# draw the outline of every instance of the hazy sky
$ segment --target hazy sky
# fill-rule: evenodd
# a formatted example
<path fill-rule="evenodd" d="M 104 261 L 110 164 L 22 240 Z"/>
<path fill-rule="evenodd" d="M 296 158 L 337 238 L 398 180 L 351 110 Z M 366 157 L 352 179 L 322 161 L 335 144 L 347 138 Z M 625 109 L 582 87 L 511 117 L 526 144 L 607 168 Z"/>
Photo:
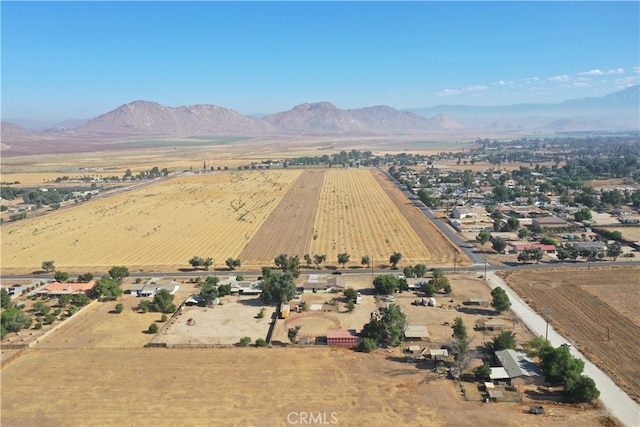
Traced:
<path fill-rule="evenodd" d="M 495 105 L 540 102 L 558 102 L 567 99 L 604 95 L 638 83 L 640 59 L 639 2 L 231 2 L 1 2 L 1 90 L 3 119 L 19 118 L 55 122 L 71 118 L 91 118 L 137 99 L 155 101 L 168 106 L 214 104 L 246 114 L 282 112 L 304 102 L 328 101 L 343 109 L 385 104 L 399 109 L 447 104 Z"/>

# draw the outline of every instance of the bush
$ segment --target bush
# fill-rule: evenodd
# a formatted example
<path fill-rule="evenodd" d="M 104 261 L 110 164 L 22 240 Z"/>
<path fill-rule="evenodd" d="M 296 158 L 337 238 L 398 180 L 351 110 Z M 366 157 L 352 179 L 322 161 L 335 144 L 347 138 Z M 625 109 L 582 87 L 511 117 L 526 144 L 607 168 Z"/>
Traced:
<path fill-rule="evenodd" d="M 358 351 L 362 352 L 369 353 L 377 349 L 377 340 L 373 338 L 364 338 L 359 344 L 357 348 Z"/>
<path fill-rule="evenodd" d="M 160 317 L 160 322 L 166 322 L 167 320 L 167 316 L 166 314 L 162 314 L 161 319 Z"/>
<path fill-rule="evenodd" d="M 122 313 L 124 309 L 124 305 L 120 303 L 118 304 L 116 304 L 115 309 L 116 313 L 120 314 L 121 313 Z"/>
<path fill-rule="evenodd" d="M 42 328 L 43 324 L 42 326 L 42 323 L 39 322 L 34 325 L 34 329 L 38 330 Z"/>
<path fill-rule="evenodd" d="M 260 319 L 263 318 L 264 318 L 265 314 L 265 308 L 262 308 L 258 314 L 257 313 L 256 318 Z"/>
<path fill-rule="evenodd" d="M 265 339 L 261 338 L 260 338 L 255 341 L 256 348 L 257 347 L 263 347 L 267 346 L 267 343 Z"/>
<path fill-rule="evenodd" d="M 158 332 L 159 328 L 157 324 L 156 323 L 152 323 L 149 327 L 147 331 L 150 334 L 154 334 Z"/>
<path fill-rule="evenodd" d="M 251 339 L 251 338 L 246 336 L 242 338 L 241 338 L 239 343 L 240 343 L 241 346 L 246 346 L 250 344 L 252 340 Z"/>
<path fill-rule="evenodd" d="M 76 313 L 79 309 L 77 306 L 73 305 L 71 305 L 68 309 L 69 316 L 70 316 Z"/>

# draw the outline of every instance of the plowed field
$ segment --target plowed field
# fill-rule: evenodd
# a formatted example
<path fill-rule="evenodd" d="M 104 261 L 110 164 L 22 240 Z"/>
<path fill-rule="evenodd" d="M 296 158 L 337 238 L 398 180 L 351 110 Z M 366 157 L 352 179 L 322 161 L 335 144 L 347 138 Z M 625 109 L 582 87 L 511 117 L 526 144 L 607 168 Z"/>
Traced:
<path fill-rule="evenodd" d="M 321 188 L 324 176 L 324 170 L 305 170 L 298 178 L 278 205 L 267 218 L 257 234 L 250 240 L 240 255 L 240 259 L 248 265 L 269 265 L 278 254 L 285 253 L 302 257 L 307 251 L 313 235 L 313 221 L 315 217 Z"/>
<path fill-rule="evenodd" d="M 533 280 L 530 273 L 522 271 L 510 274 L 507 279 L 508 284 L 539 313 L 551 308 L 550 321 L 559 332 L 567 337 L 586 355 L 605 372 L 634 399 L 640 399 L 640 366 L 637 361 L 640 350 L 640 327 L 631 317 L 638 309 L 638 291 L 640 284 L 640 269 L 631 267 L 607 269 L 538 270 Z"/>

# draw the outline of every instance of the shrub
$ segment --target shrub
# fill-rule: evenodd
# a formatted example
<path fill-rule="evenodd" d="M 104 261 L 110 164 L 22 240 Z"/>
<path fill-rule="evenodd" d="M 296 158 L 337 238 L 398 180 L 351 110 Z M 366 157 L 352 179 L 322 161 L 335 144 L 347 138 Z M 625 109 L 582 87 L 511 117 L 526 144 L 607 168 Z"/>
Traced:
<path fill-rule="evenodd" d="M 263 347 L 267 346 L 267 343 L 265 339 L 261 338 L 260 338 L 255 341 L 256 348 L 257 347 Z"/>
<path fill-rule="evenodd" d="M 377 340 L 373 338 L 364 338 L 359 344 L 357 348 L 358 351 L 362 352 L 369 353 L 377 349 Z"/>
<path fill-rule="evenodd" d="M 260 318 L 258 319 L 264 318 L 265 314 L 265 308 L 262 308 L 258 314 L 257 313 L 256 318 Z"/>
<path fill-rule="evenodd" d="M 147 331 L 148 333 L 153 334 L 157 333 L 159 329 L 158 325 L 156 323 L 152 323 L 149 327 Z"/>
<path fill-rule="evenodd" d="M 354 302 L 350 300 L 347 304 L 347 306 L 346 307 L 348 312 L 352 312 L 355 308 L 355 304 Z"/>
<path fill-rule="evenodd" d="M 34 325 L 34 329 L 39 330 L 37 329 L 41 329 L 43 325 L 41 325 L 43 324 L 39 322 Z"/>
<path fill-rule="evenodd" d="M 124 309 L 124 305 L 120 303 L 118 304 L 116 304 L 115 309 L 116 313 L 120 314 L 121 313 L 122 313 Z"/>
<path fill-rule="evenodd" d="M 160 322 L 166 322 L 167 320 L 167 315 L 165 314 L 163 314 L 160 319 Z"/>
<path fill-rule="evenodd" d="M 251 338 L 246 336 L 242 338 L 241 338 L 239 343 L 240 343 L 241 346 L 246 346 L 250 344 L 252 340 L 251 339 Z"/>

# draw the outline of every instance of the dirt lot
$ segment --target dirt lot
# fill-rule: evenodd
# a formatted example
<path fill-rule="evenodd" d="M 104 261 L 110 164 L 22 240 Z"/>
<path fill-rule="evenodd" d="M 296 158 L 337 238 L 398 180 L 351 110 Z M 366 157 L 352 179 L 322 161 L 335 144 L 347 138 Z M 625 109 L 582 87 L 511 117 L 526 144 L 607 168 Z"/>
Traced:
<path fill-rule="evenodd" d="M 533 281 L 529 272 L 522 271 L 509 274 L 506 279 L 510 286 L 539 313 L 546 309 L 551 309 L 550 321 L 558 331 L 566 336 L 586 355 L 635 400 L 640 399 L 640 369 L 637 362 L 640 351 L 640 335 L 638 299 L 638 287 L 640 283 L 640 270 L 636 267 L 614 267 L 616 268 L 568 269 L 538 270 Z"/>
<path fill-rule="evenodd" d="M 550 426 L 560 424 L 570 426 L 605 426 L 604 410 L 586 411 L 563 405 L 552 407 L 555 415 L 535 416 L 525 413 L 527 405 L 500 403 L 487 404 L 464 401 L 451 381 L 437 378 L 419 365 L 399 362 L 396 355 L 381 351 L 372 355 L 356 353 L 348 350 L 313 347 L 304 348 L 157 349 L 33 349 L 4 369 L 1 406 L 3 426 L 48 425 L 66 426 L 145 425 L 152 426 L 205 425 L 282 426 L 300 424 L 300 413 L 318 414 L 329 422 L 335 418 L 336 425 L 353 426 L 415 426 L 420 425 L 449 426 L 507 425 Z M 45 385 L 48 393 L 32 393 Z"/>

